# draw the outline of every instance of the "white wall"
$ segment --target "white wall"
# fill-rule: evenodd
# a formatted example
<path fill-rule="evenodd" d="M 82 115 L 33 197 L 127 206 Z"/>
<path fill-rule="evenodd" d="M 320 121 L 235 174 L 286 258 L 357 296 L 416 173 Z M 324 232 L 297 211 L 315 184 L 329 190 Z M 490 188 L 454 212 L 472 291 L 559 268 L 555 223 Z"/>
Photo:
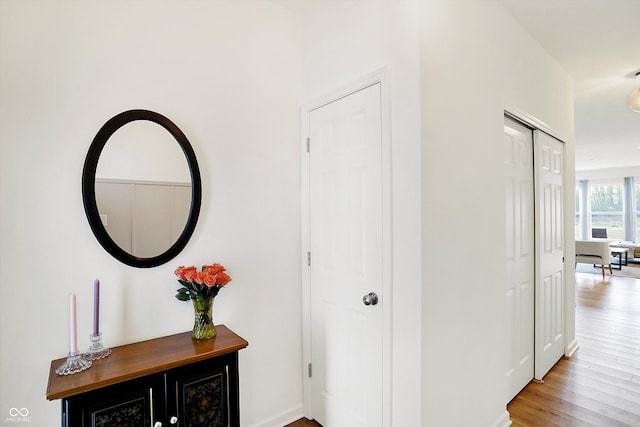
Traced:
<path fill-rule="evenodd" d="M 385 304 L 391 302 L 392 320 L 392 345 L 390 366 L 392 371 L 391 384 L 386 399 L 391 401 L 391 413 L 384 412 L 385 420 L 395 426 L 420 426 L 421 385 L 420 380 L 420 310 L 421 300 L 420 277 L 420 128 L 418 35 L 415 8 L 412 2 L 374 0 L 337 2 L 316 1 L 302 18 L 303 37 L 302 94 L 303 102 L 313 104 L 316 99 L 340 93 L 340 89 L 380 69 L 385 68 L 389 111 L 385 112 L 384 120 L 390 121 L 389 134 L 391 149 L 392 231 L 393 262 L 392 269 L 392 295 L 384 295 Z"/>
<path fill-rule="evenodd" d="M 569 78 L 524 30 L 495 2 L 461 1 L 425 1 L 419 18 L 422 25 L 421 42 L 422 112 L 423 310 L 422 329 L 423 367 L 422 426 L 490 426 L 507 425 L 505 376 L 506 356 L 504 273 L 505 252 L 503 156 L 503 113 L 506 108 L 515 108 L 530 115 L 570 137 L 566 146 L 567 166 L 573 169 L 573 119 L 571 85 Z M 566 169 L 569 192 L 568 201 L 573 199 L 573 172 Z M 570 225 L 573 205 L 565 202 L 566 214 Z M 569 270 L 565 279 L 572 282 L 572 274 Z M 458 255 L 462 252 L 468 255 L 461 259 Z M 573 283 L 566 285 L 572 292 Z"/>
<path fill-rule="evenodd" d="M 499 5 L 486 1 L 314 1 L 297 17 L 267 1 L 117 1 L 105 2 L 1 0 L 0 9 L 0 305 L 4 317 L 0 325 L 0 415 L 15 407 L 28 407 L 35 426 L 58 425 L 59 403 L 44 400 L 49 360 L 67 354 L 67 294 L 74 289 L 78 293 L 81 342 L 90 332 L 92 280 L 98 276 L 103 284 L 102 330 L 108 346 L 189 330 L 193 308 L 174 299 L 176 265 L 216 261 L 227 265 L 234 279 L 217 299 L 215 317 L 248 339 L 251 345 L 240 353 L 242 425 L 278 426 L 300 413 L 302 400 L 300 294 L 299 101 L 312 102 L 382 67 L 387 72 L 393 199 L 393 296 L 391 414 L 386 415 L 394 426 L 495 426 L 504 421 L 506 334 L 504 322 L 504 209 L 502 167 L 502 117 L 505 107 L 528 113 L 567 136 L 567 165 L 573 164 L 573 130 L 571 87 L 568 77 Z M 167 265 L 142 271 L 119 264 L 98 245 L 85 219 L 80 191 L 81 169 L 90 142 L 101 125 L 114 114 L 132 108 L 147 108 L 165 114 L 184 130 L 197 153 L 204 179 L 203 210 L 193 238 L 183 253 Z M 573 202 L 567 203 L 567 229 L 573 229 Z M 471 254 L 463 260 L 454 256 L 462 249 Z M 571 165 L 566 176 L 572 187 L 574 178 Z"/>
<path fill-rule="evenodd" d="M 60 401 L 47 402 L 45 392 L 50 360 L 66 356 L 68 349 L 68 292 L 77 292 L 79 345 L 87 346 L 91 327 L 92 281 L 98 276 L 102 283 L 102 330 L 105 344 L 111 346 L 189 330 L 193 324 L 193 307 L 174 298 L 177 285 L 173 272 L 177 265 L 222 262 L 234 279 L 216 299 L 215 322 L 226 324 L 249 341 L 249 347 L 240 353 L 242 425 L 279 425 L 283 419 L 301 414 L 301 367 L 300 280 L 299 113 L 300 31 L 297 18 L 277 5 L 262 1 L 111 1 L 107 2 L 4 0 L 0 2 L 0 313 L 0 420 L 5 420 L 11 407 L 28 408 L 32 426 L 59 426 Z M 116 113 L 133 108 L 144 108 L 160 112 L 175 122 L 189 138 L 198 157 L 203 179 L 203 201 L 200 219 L 193 238 L 182 253 L 168 264 L 152 269 L 134 269 L 119 263 L 100 248 L 86 221 L 81 197 L 81 176 L 85 153 L 99 128 Z"/>

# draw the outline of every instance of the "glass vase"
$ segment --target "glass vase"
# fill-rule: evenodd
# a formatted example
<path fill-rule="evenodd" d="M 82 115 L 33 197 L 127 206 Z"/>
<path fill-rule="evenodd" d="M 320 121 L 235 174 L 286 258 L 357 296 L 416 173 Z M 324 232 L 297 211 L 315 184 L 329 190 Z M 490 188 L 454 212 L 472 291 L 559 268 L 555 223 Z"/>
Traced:
<path fill-rule="evenodd" d="M 216 331 L 213 322 L 212 313 L 214 297 L 210 297 L 208 298 L 201 298 L 193 299 L 194 313 L 194 325 L 192 333 L 192 338 L 200 340 L 212 338 L 216 336 Z"/>

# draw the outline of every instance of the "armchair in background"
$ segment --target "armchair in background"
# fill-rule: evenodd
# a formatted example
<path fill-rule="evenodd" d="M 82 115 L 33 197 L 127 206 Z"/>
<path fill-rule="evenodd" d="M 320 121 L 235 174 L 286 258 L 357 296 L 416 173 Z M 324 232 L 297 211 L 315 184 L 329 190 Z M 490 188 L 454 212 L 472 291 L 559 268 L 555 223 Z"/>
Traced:
<path fill-rule="evenodd" d="M 608 241 L 592 240 L 575 240 L 575 263 L 601 264 L 603 280 L 605 279 L 605 265 L 609 266 L 610 273 L 613 275 L 611 263 L 611 250 Z"/>

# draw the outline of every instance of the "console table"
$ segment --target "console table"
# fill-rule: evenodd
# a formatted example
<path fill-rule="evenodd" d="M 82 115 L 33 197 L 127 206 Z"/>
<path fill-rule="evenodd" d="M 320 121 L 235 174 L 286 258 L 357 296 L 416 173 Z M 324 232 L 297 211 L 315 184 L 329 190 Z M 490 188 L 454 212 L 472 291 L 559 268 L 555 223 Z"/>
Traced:
<path fill-rule="evenodd" d="M 216 325 L 217 336 L 208 340 L 194 340 L 188 332 L 112 348 L 112 354 L 104 359 L 96 360 L 89 369 L 72 375 L 60 376 L 54 371 L 65 359 L 52 360 L 46 394 L 48 400 L 62 399 L 62 427 L 129 425 L 133 427 L 159 427 L 173 425 L 188 426 L 239 427 L 238 351 L 248 346 L 248 342 L 223 325 Z"/>

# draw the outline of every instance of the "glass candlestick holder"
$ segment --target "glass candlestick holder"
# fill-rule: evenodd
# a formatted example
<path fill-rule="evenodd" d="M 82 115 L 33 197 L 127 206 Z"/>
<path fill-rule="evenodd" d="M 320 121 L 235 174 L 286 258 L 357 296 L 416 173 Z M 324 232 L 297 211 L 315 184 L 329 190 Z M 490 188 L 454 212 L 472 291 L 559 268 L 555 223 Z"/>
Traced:
<path fill-rule="evenodd" d="M 89 361 L 101 359 L 111 354 L 111 349 L 104 346 L 102 342 L 102 333 L 96 334 L 90 334 L 90 345 L 88 351 L 84 354 L 84 358 Z"/>
<path fill-rule="evenodd" d="M 87 369 L 93 364 L 90 360 L 86 360 L 81 353 L 69 353 L 66 361 L 55 369 L 56 374 L 61 375 L 68 375 L 77 373 Z"/>

